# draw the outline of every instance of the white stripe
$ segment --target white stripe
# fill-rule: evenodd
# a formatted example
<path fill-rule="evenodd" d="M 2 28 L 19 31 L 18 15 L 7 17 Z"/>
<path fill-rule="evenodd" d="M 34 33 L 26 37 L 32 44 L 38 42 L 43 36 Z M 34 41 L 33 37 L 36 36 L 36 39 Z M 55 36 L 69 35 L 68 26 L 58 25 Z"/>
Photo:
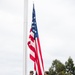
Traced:
<path fill-rule="evenodd" d="M 30 53 L 35 59 L 35 53 L 31 50 L 30 49 Z"/>
<path fill-rule="evenodd" d="M 29 45 L 32 45 L 35 49 L 35 42 L 34 42 L 30 39 L 28 40 L 32 43 Z M 34 35 L 32 31 L 30 34 L 34 39 Z"/>
<path fill-rule="evenodd" d="M 30 34 L 34 37 L 34 34 L 31 30 Z"/>

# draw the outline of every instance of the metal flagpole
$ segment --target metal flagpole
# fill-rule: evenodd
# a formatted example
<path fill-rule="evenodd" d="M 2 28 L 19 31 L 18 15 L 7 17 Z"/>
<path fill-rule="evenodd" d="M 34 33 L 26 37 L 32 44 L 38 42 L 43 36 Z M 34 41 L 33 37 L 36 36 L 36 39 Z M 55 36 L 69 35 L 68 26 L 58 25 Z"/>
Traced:
<path fill-rule="evenodd" d="M 24 34 L 23 41 L 23 75 L 27 75 L 27 31 L 28 19 L 28 0 L 24 0 L 24 31 L 23 29 L 24 33 L 23 36 Z"/>

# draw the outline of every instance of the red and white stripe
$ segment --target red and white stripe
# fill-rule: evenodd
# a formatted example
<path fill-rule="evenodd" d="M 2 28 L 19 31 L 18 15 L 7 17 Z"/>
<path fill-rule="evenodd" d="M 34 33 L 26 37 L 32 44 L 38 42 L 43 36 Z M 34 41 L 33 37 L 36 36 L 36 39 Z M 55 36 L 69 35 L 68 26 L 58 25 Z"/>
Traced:
<path fill-rule="evenodd" d="M 33 34 L 32 30 L 30 30 L 29 41 L 28 42 L 28 46 L 30 49 L 31 53 L 30 54 L 30 58 L 34 63 L 34 70 L 37 71 L 37 75 L 43 75 L 44 73 L 44 65 L 42 55 L 40 44 L 39 38 L 35 38 L 34 40 L 34 32 Z"/>

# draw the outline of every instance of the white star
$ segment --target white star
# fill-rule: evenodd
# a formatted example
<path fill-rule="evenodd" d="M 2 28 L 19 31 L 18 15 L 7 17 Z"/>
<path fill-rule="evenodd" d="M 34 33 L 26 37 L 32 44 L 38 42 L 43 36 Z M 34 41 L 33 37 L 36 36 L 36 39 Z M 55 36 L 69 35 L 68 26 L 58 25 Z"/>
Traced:
<path fill-rule="evenodd" d="M 36 33 L 36 30 L 33 30 L 34 33 Z"/>

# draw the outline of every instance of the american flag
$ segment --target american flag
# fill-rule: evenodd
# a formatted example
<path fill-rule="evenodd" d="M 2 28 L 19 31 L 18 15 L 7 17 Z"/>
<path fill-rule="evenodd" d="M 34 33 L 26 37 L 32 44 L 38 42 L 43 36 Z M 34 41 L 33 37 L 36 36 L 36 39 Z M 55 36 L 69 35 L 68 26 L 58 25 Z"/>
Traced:
<path fill-rule="evenodd" d="M 31 53 L 30 54 L 30 58 L 34 63 L 34 71 L 37 72 L 37 75 L 43 75 L 44 73 L 44 65 L 42 55 L 40 44 L 40 42 L 38 32 L 36 20 L 36 16 L 34 7 L 34 3 L 33 5 L 33 9 L 32 16 L 32 23 L 30 31 L 29 39 L 28 44 L 29 49 L 30 48 Z"/>

